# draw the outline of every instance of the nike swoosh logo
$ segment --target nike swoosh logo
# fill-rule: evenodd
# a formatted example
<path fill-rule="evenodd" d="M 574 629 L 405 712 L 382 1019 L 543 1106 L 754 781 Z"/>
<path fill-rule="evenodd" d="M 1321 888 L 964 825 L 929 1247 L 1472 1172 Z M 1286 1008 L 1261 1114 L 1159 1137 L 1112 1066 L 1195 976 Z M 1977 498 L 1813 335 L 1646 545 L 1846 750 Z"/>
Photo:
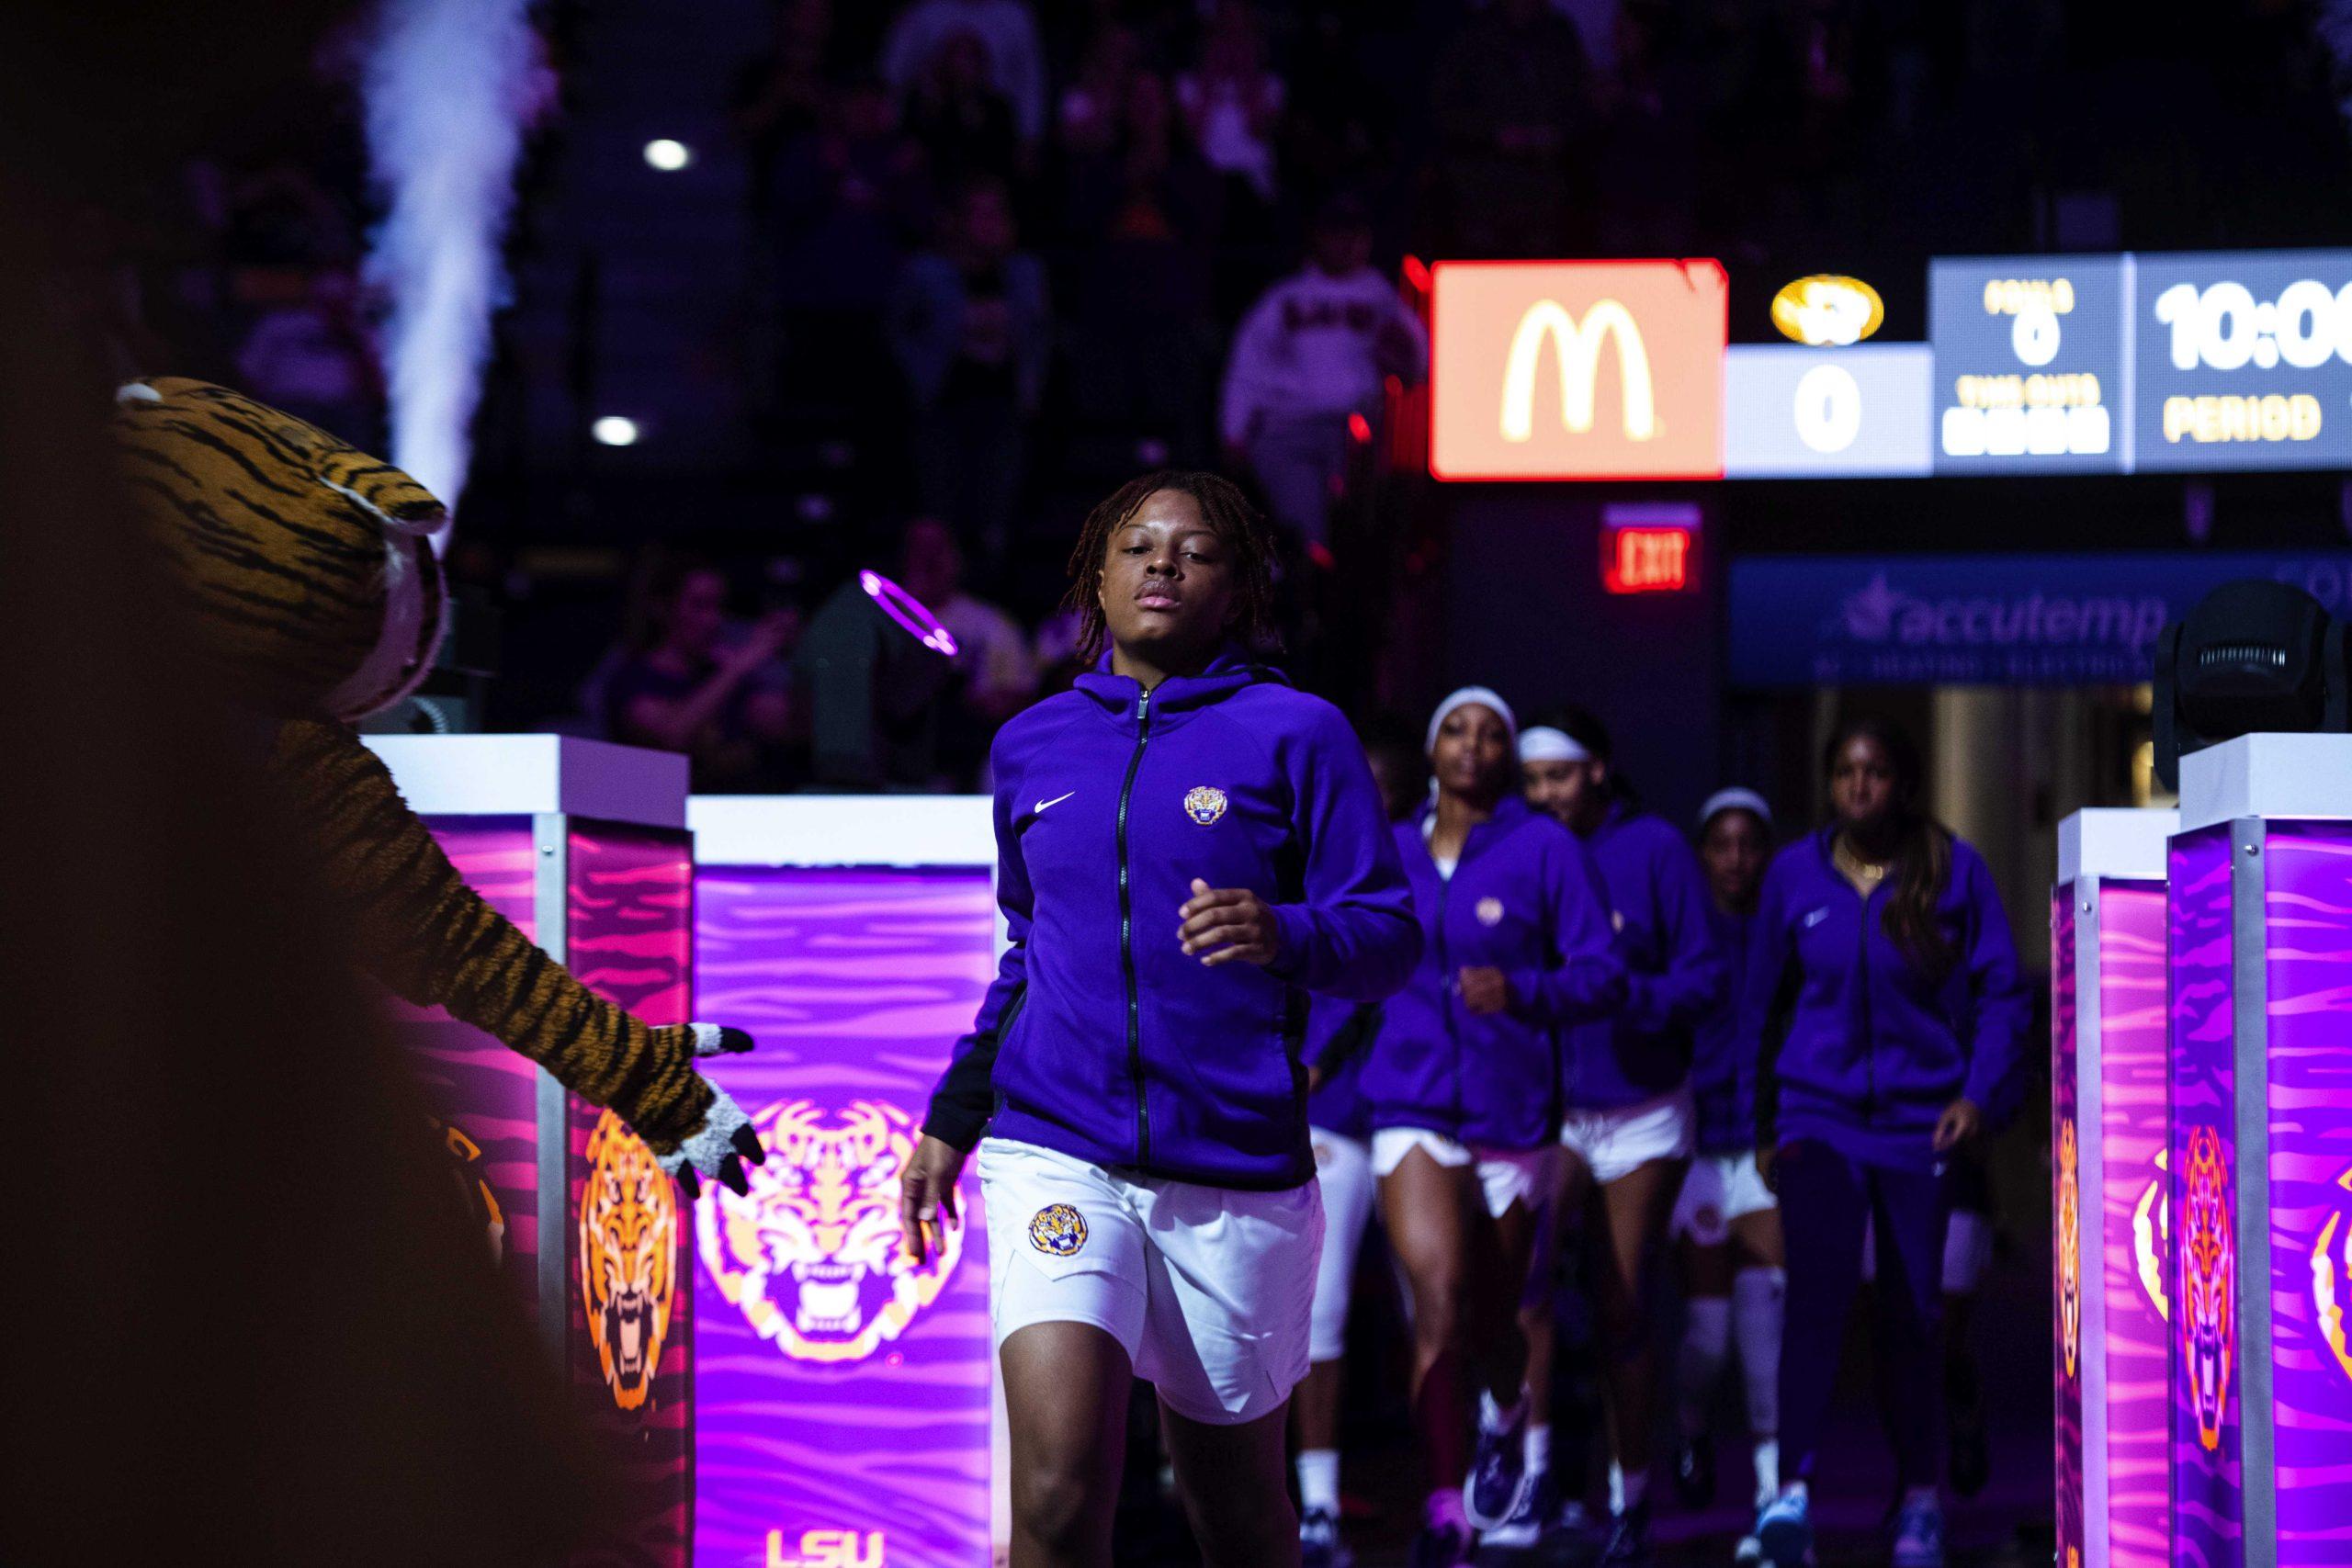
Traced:
<path fill-rule="evenodd" d="M 1816 925 L 1827 918 L 1830 912 L 1826 907 L 1810 912 L 1804 918 L 1803 925 L 1808 929 Z"/>
<path fill-rule="evenodd" d="M 1041 814 L 1051 807 L 1069 798 L 1076 794 L 1074 790 L 1048 800 L 1039 800 L 1033 808 L 1033 814 Z"/>

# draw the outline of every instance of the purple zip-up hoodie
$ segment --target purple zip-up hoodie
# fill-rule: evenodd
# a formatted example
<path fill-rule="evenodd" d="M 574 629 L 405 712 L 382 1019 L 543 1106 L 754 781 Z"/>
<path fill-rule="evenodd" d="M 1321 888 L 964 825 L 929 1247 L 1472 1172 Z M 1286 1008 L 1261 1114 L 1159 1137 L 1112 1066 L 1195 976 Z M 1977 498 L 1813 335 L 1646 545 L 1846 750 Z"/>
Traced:
<path fill-rule="evenodd" d="M 1864 898 L 1832 863 L 1833 827 L 1816 832 L 1781 850 L 1767 871 L 1752 931 L 1740 1020 L 1741 1100 L 1753 1123 L 1762 1074 L 1773 1078 L 1772 1137 L 1777 1144 L 1818 1137 L 1857 1162 L 1900 1168 L 1933 1169 L 1932 1132 L 1944 1108 L 1962 1095 L 1977 1104 L 1992 1125 L 2007 1117 L 2022 1094 L 2021 1068 L 2030 1007 L 2005 911 L 1982 857 L 1964 840 L 1952 840 L 1950 877 L 1938 905 L 1938 923 L 1955 957 L 1948 976 L 1935 982 L 1886 934 L 1882 922 L 1893 878 Z M 1771 1064 L 1761 1059 L 1762 1031 L 1791 965 L 1797 976 L 1792 1013 Z"/>
<path fill-rule="evenodd" d="M 1695 1028 L 1691 1083 L 1697 1113 L 1699 1149 L 1707 1154 L 1742 1153 L 1754 1148 L 1753 1122 L 1739 1115 L 1739 1019 L 1745 987 L 1752 917 L 1725 913 L 1711 902 L 1707 913 L 1716 949 L 1727 964 L 1728 981 L 1724 997 L 1702 1016 Z"/>
<path fill-rule="evenodd" d="M 1168 679 L 1148 693 L 1102 661 L 1076 685 L 1009 720 L 991 747 L 999 893 L 1012 944 L 928 1111 L 925 1132 L 967 1150 L 986 1131 L 1105 1166 L 1226 1188 L 1285 1189 L 1312 1178 L 1300 1050 L 1310 992 L 1377 1002 L 1404 982 L 1419 955 L 1419 939 L 1378 795 L 1356 737 L 1339 711 L 1230 649 L 1197 675 Z M 1269 967 L 1237 960 L 1209 967 L 1181 951 L 1179 911 L 1195 877 L 1215 888 L 1250 888 L 1273 908 L 1280 954 Z"/>
<path fill-rule="evenodd" d="M 1604 885 L 1620 954 L 1628 971 L 1624 1006 L 1611 1017 L 1564 1033 L 1566 1102 L 1582 1110 L 1616 1110 L 1657 1099 L 1682 1084 L 1691 1070 L 1695 1029 L 1709 1010 L 1727 999 L 1727 971 L 1709 919 L 1713 907 L 1702 871 L 1683 835 L 1663 819 L 1617 802 L 1591 835 L 1583 839 Z"/>
<path fill-rule="evenodd" d="M 1420 961 L 1407 987 L 1388 1002 L 1361 1083 L 1375 1127 L 1422 1127 L 1473 1145 L 1511 1149 L 1545 1147 L 1557 1134 L 1559 1028 L 1608 1014 L 1624 997 L 1623 967 L 1613 951 L 1601 885 L 1582 846 L 1566 829 L 1513 796 L 1499 802 L 1492 818 L 1469 831 L 1452 878 L 1440 876 L 1420 820 L 1399 823 L 1394 832 L 1425 938 Z M 1481 966 L 1499 967 L 1509 978 L 1512 1004 L 1501 1014 L 1474 1015 L 1460 1001 L 1458 971 Z"/>

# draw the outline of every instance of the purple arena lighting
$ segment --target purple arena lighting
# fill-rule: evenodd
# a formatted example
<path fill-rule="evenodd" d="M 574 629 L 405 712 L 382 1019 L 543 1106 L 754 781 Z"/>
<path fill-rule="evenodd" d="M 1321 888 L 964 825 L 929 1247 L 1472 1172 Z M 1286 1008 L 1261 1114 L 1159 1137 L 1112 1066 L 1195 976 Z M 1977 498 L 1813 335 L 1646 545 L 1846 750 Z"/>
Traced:
<path fill-rule="evenodd" d="M 923 645 L 952 660 L 959 650 L 955 637 L 929 609 L 899 585 L 872 570 L 863 570 L 859 575 L 860 585 L 890 619 Z"/>

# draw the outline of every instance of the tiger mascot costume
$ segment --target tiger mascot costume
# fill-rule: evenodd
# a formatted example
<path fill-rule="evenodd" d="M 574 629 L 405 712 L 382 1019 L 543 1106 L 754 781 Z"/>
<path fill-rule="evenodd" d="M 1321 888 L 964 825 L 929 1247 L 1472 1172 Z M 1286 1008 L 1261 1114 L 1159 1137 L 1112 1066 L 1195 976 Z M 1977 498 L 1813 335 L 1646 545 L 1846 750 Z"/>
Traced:
<path fill-rule="evenodd" d="M 444 627 L 444 584 L 429 535 L 446 520 L 446 508 L 410 477 L 307 423 L 218 386 L 179 378 L 130 382 L 117 393 L 117 431 L 129 484 L 174 581 L 190 595 L 198 636 L 237 696 L 274 726 L 268 767 L 284 784 L 333 895 L 346 906 L 378 978 L 412 1003 L 440 1007 L 538 1064 L 577 1095 L 626 1119 L 692 1198 L 702 1175 L 745 1192 L 741 1161 L 763 1162 L 763 1147 L 738 1104 L 695 1069 L 695 1057 L 752 1048 L 745 1032 L 702 1023 L 656 1028 L 592 993 L 467 885 L 350 724 L 406 696 L 430 670 Z"/>

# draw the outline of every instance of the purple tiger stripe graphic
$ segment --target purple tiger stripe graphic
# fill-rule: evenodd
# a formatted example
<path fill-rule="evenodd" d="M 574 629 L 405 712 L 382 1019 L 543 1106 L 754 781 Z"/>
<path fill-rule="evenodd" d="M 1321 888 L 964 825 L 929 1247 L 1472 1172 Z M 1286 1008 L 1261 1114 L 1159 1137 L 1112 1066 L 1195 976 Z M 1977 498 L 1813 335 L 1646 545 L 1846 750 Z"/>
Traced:
<path fill-rule="evenodd" d="M 389 998 L 403 1042 L 409 1045 L 429 1105 L 454 1138 L 447 1140 L 463 1166 L 460 1179 L 487 1188 L 485 1224 L 495 1228 L 500 1274 L 528 1309 L 537 1309 L 537 1258 L 536 1070 L 532 1063 L 487 1034 L 458 1021 L 437 1008 L 423 1009 Z M 526 935 L 537 941 L 535 895 L 537 863 L 529 817 L 431 818 L 426 824 L 464 880 Z M 479 1152 L 469 1160 L 461 1151 L 467 1145 Z"/>
<path fill-rule="evenodd" d="M 2056 1562 L 2064 1568 L 2081 1563 L 2085 1536 L 2083 1379 L 2082 1371 L 2081 1213 L 2078 1181 L 2077 1005 L 2076 923 L 2073 888 L 2061 886 L 2052 903 L 2052 1172 L 2055 1238 L 2052 1251 L 2053 1359 L 2057 1393 L 2054 1427 L 2056 1501 Z"/>
<path fill-rule="evenodd" d="M 610 1113 L 567 1095 L 571 1266 L 567 1349 L 574 1394 L 589 1416 L 612 1495 L 616 1533 L 574 1556 L 574 1562 L 628 1568 L 683 1568 L 692 1558 L 695 1325 L 690 1232 L 683 1201 L 640 1140 Z M 656 1026 L 687 1022 L 693 978 L 693 872 L 690 838 L 681 832 L 573 820 L 567 838 L 567 964 L 583 984 Z"/>
<path fill-rule="evenodd" d="M 2166 1568 L 2170 1548 L 2170 1476 L 2169 1332 L 2165 1314 L 2167 1049 L 2165 894 L 2162 885 L 2109 881 L 2101 886 L 2099 944 L 2102 1190 L 2096 1195 L 2101 1228 L 2097 1258 L 2104 1288 L 2109 1560 L 2113 1568 Z"/>
<path fill-rule="evenodd" d="M 748 1198 L 707 1192 L 698 1207 L 696 1554 L 708 1568 L 982 1568 L 989 1562 L 990 1349 L 986 1246 L 975 1178 L 961 1187 L 965 1220 L 939 1263 L 907 1264 L 898 1217 L 898 1181 L 932 1089 L 993 975 L 994 904 L 986 871 L 789 870 L 703 866 L 696 876 L 696 1014 L 752 1029 L 758 1051 L 706 1064 L 751 1112 L 772 1151 Z"/>
<path fill-rule="evenodd" d="M 2170 1214 L 2167 1276 L 2172 1314 L 2168 1357 L 2174 1464 L 2174 1562 L 2193 1568 L 2239 1568 L 2244 1560 L 2235 1244 L 2233 1175 L 2235 1167 L 2231 842 L 2226 824 L 2175 836 L 2168 855 Z"/>
<path fill-rule="evenodd" d="M 2352 1348 L 2347 1348 L 2346 1314 L 2352 1310 L 2352 823 L 2273 821 L 2264 845 L 2270 1277 L 2267 1282 L 2273 1337 L 2272 1417 L 2277 1476 L 2277 1562 L 2284 1568 L 2352 1562 Z"/>

